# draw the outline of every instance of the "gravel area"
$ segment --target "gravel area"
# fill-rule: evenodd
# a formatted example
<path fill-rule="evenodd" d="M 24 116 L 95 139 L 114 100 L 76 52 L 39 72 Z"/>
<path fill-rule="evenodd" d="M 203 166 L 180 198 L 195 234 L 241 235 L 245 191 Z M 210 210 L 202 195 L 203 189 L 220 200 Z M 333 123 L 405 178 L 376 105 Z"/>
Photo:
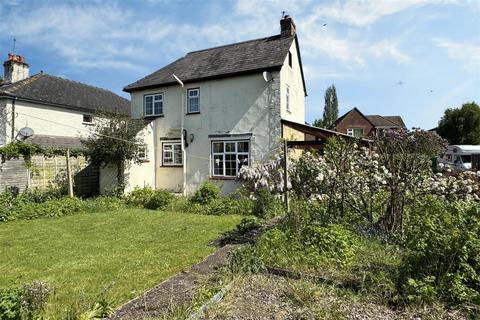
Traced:
<path fill-rule="evenodd" d="M 341 289 L 322 284 L 316 284 L 303 280 L 294 280 L 274 275 L 250 275 L 237 280 L 235 285 L 219 304 L 208 311 L 206 319 L 213 320 L 236 319 L 240 320 L 253 319 L 277 320 L 282 319 L 340 319 L 363 320 L 440 319 L 466 319 L 459 313 L 427 309 L 407 310 L 394 310 L 385 305 L 365 300 L 361 296 L 352 294 L 348 289 Z"/>

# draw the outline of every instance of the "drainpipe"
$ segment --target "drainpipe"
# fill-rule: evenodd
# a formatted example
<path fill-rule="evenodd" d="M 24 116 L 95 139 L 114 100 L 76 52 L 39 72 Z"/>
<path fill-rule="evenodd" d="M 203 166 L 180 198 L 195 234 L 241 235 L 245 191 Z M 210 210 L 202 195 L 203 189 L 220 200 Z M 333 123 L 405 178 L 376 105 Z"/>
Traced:
<path fill-rule="evenodd" d="M 11 125 L 12 123 L 11 132 L 11 142 L 13 142 L 15 138 L 15 103 L 17 98 L 18 97 L 14 96 L 12 98 L 12 118 Z"/>
<path fill-rule="evenodd" d="M 186 154 L 184 136 L 184 117 L 185 105 L 184 107 L 185 99 L 185 95 L 184 84 L 174 73 L 173 76 L 178 83 L 180 84 L 182 93 L 182 99 L 180 116 L 181 124 L 181 146 L 182 156 L 183 178 L 183 183 L 182 192 L 183 196 L 186 196 Z"/>

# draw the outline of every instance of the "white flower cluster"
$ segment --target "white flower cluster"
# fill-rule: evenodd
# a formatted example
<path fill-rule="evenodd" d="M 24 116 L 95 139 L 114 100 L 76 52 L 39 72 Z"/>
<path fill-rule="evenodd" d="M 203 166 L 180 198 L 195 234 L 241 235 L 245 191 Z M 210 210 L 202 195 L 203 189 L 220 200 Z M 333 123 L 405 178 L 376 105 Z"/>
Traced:
<path fill-rule="evenodd" d="M 464 200 L 477 199 L 480 192 L 480 172 L 466 172 L 456 176 L 451 175 L 447 172 L 434 174 L 428 171 L 413 168 L 410 172 L 390 171 L 383 165 L 379 155 L 373 150 L 354 145 L 348 149 L 332 148 L 326 150 L 323 156 L 311 152 L 305 151 L 300 158 L 292 160 L 289 166 L 287 189 L 307 199 L 344 201 L 359 211 L 372 210 L 372 206 L 376 205 L 380 207 L 385 205 L 386 194 L 395 190 L 405 195 L 426 194 L 436 194 L 447 200 Z M 243 166 L 239 173 L 239 179 L 244 181 L 252 190 L 265 189 L 275 192 L 284 192 L 284 171 L 282 166 L 283 160 L 279 155 L 273 159 L 264 163 L 257 163 L 250 166 Z"/>
<path fill-rule="evenodd" d="M 237 177 L 248 184 L 252 190 L 267 189 L 273 192 L 282 192 L 284 189 L 284 171 L 282 167 L 282 159 L 279 155 L 274 158 L 264 163 L 255 163 L 249 166 L 242 166 Z M 290 181 L 287 184 L 287 189 L 291 188 Z"/>

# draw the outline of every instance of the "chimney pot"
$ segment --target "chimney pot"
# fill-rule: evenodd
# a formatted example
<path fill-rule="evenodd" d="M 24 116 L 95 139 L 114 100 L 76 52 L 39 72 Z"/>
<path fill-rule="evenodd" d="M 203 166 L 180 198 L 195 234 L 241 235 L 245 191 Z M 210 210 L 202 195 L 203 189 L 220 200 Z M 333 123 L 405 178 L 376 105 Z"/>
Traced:
<path fill-rule="evenodd" d="M 296 34 L 296 27 L 294 22 L 290 15 L 285 15 L 280 21 L 281 33 L 281 37 L 290 37 Z"/>

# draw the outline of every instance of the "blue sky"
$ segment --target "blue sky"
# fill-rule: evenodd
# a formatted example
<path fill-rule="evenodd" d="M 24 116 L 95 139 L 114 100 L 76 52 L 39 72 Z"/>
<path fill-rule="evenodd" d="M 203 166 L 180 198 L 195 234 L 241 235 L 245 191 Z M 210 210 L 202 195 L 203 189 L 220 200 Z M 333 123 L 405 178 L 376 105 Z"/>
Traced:
<path fill-rule="evenodd" d="M 408 127 L 434 128 L 446 107 L 457 107 L 468 101 L 480 102 L 480 7 L 480 1 L 382 0 L 348 1 L 262 1 L 258 0 L 174 1 L 161 0 L 41 1 L 0 0 L 0 57 L 4 58 L 12 49 L 12 38 L 17 38 L 16 53 L 25 56 L 33 74 L 43 70 L 48 73 L 106 88 L 128 97 L 122 90 L 124 86 L 160 68 L 190 51 L 279 33 L 279 20 L 284 10 L 292 16 L 297 26 L 309 95 L 306 99 L 306 121 L 311 122 L 322 114 L 324 90 L 332 83 L 336 85 L 341 114 L 356 106 L 366 114 L 402 115 Z"/>

